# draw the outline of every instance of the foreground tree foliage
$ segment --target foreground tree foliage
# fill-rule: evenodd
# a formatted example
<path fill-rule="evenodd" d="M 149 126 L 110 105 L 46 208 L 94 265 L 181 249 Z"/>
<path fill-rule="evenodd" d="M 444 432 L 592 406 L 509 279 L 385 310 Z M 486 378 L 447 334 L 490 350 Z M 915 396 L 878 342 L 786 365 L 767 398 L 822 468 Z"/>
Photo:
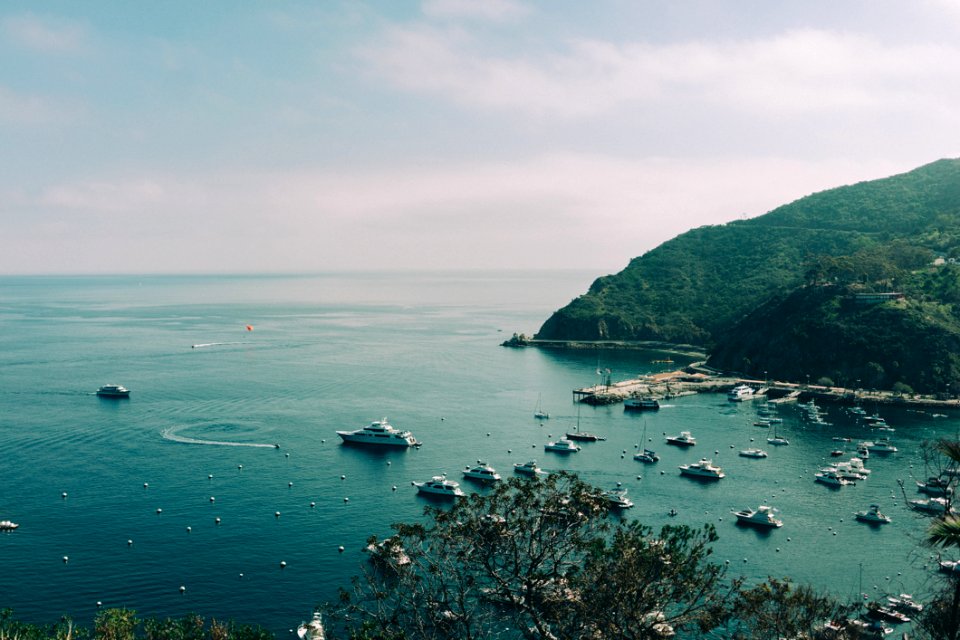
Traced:
<path fill-rule="evenodd" d="M 47 626 L 24 623 L 15 620 L 10 609 L 0 610 L 0 640 L 218 640 L 274 640 L 273 634 L 260 628 L 231 622 L 223 623 L 212 619 L 208 626 L 202 617 L 191 614 L 179 619 L 138 619 L 135 611 L 122 608 L 112 608 L 101 611 L 94 620 L 92 631 L 74 625 L 73 620 L 65 619 L 55 625 Z"/>
<path fill-rule="evenodd" d="M 741 638 L 808 637 L 827 620 L 841 617 L 847 610 L 808 589 L 792 590 L 790 583 L 778 582 L 742 592 L 740 579 L 728 580 L 724 566 L 710 561 L 712 543 L 717 539 L 713 527 L 666 526 L 655 534 L 650 528 L 613 516 L 599 490 L 563 472 L 540 480 L 511 478 L 486 496 L 473 495 L 445 508 L 427 507 L 427 523 L 393 525 L 397 534 L 381 542 L 371 537 L 372 563 L 342 596 L 339 607 L 328 613 L 328 636 L 386 640 L 411 639 L 535 638 L 540 639 L 656 639 L 674 636 L 700 637 L 715 629 L 727 634 L 733 629 Z M 751 621 L 735 625 L 739 610 Z M 773 616 L 783 617 L 786 623 L 768 621 Z"/>

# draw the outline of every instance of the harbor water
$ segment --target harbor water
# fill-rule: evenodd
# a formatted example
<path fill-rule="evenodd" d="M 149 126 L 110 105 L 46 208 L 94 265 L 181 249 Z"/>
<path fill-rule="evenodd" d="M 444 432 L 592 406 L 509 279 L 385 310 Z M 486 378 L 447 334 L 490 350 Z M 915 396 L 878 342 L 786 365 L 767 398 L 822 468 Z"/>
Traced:
<path fill-rule="evenodd" d="M 543 445 L 575 427 L 579 415 L 570 391 L 600 382 L 608 368 L 614 381 L 685 365 L 681 356 L 647 351 L 512 349 L 497 346 L 515 331 L 533 333 L 551 312 L 585 290 L 595 274 L 577 272 L 233 276 L 3 277 L 0 286 L 0 516 L 21 524 L 19 530 L 0 534 L 0 607 L 11 607 L 19 620 L 49 623 L 66 614 L 87 625 L 99 607 L 129 607 L 146 616 L 201 615 L 261 625 L 283 636 L 360 572 L 366 537 L 389 535 L 390 523 L 420 519 L 426 503 L 410 484 L 444 472 L 468 490 L 483 491 L 460 477 L 463 468 L 483 459 L 507 477 L 514 463 L 534 458 L 547 470 L 565 469 L 604 489 L 621 483 L 636 506 L 621 515 L 657 528 L 665 524 L 715 525 L 719 535 L 714 558 L 751 580 L 786 576 L 852 599 L 861 587 L 872 597 L 909 591 L 919 598 L 935 586 L 935 554 L 920 544 L 928 520 L 907 509 L 904 498 L 919 498 L 914 481 L 930 475 L 922 454 L 923 442 L 958 435 L 959 416 L 882 407 L 878 410 L 895 432 L 879 434 L 839 406 L 823 406 L 825 424 L 811 423 L 797 405 L 780 407 L 777 434 L 790 439 L 789 447 L 767 445 L 772 429 L 755 426 L 760 401 L 735 403 L 716 393 L 662 400 L 660 411 L 625 412 L 622 405 L 579 406 L 580 429 L 607 437 L 567 456 L 544 452 Z M 838 490 L 814 482 L 814 474 L 834 450 L 885 434 L 899 452 L 867 459 L 870 479 Z M 385 451 L 341 444 L 335 430 L 356 429 L 382 417 L 415 435 L 423 447 Z M 742 527 L 730 512 L 762 504 L 777 508 L 785 526 L 771 532 Z M 723 467 L 726 478 L 708 484 L 680 476 L 677 466 L 703 457 Z M 874 528 L 856 521 L 853 514 L 875 503 L 894 521 Z M 99 398 L 94 391 L 107 382 L 129 387 L 130 399 Z M 682 450 L 663 442 L 682 430 L 692 431 L 698 445 Z M 636 462 L 632 454 L 646 445 L 662 458 L 655 466 Z M 740 458 L 736 452 L 755 445 L 770 452 L 767 459 Z M 550 419 L 532 417 L 539 400 Z"/>

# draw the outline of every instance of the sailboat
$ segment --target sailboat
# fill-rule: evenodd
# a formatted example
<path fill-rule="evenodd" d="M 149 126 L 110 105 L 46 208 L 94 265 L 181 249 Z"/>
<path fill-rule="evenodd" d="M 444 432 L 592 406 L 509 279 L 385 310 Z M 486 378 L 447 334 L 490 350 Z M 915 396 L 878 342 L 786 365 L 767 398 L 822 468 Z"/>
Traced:
<path fill-rule="evenodd" d="M 646 448 L 642 448 L 641 451 L 634 455 L 634 459 L 640 461 L 647 463 L 654 463 L 660 460 L 659 456 L 652 450 Z M 642 444 L 647 443 L 646 432 L 646 421 L 644 421 L 644 426 L 642 440 Z"/>
<path fill-rule="evenodd" d="M 777 445 L 790 445 L 789 440 L 783 437 L 777 435 L 776 425 L 773 425 L 773 436 L 767 438 L 768 444 Z"/>
<path fill-rule="evenodd" d="M 574 432 L 566 432 L 566 437 L 568 440 L 587 441 L 597 441 L 606 440 L 606 438 L 600 435 L 580 431 L 580 403 L 577 404 L 578 409 L 576 426 Z"/>
<path fill-rule="evenodd" d="M 550 417 L 549 413 L 545 412 L 542 407 L 542 395 L 538 393 L 538 399 L 534 414 L 534 418 L 542 420 L 551 418 Z"/>

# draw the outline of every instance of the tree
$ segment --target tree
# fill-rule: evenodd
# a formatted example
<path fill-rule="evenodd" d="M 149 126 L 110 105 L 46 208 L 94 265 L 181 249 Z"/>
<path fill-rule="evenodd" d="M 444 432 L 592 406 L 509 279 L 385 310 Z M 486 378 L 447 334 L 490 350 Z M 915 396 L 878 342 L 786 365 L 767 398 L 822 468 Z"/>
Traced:
<path fill-rule="evenodd" d="M 353 590 L 342 592 L 341 605 L 328 616 L 331 626 L 352 637 L 391 639 L 418 638 L 659 638 L 684 629 L 705 631 L 723 622 L 739 582 L 727 583 L 723 566 L 709 562 L 710 545 L 717 537 L 712 527 L 666 526 L 656 535 L 648 528 L 609 517 L 610 510 L 600 491 L 561 471 L 542 480 L 514 478 L 501 484 L 488 496 L 472 495 L 446 509 L 427 507 L 425 524 L 396 524 L 391 544 L 399 544 L 410 563 L 376 564 L 354 581 Z"/>
<path fill-rule="evenodd" d="M 833 621 L 847 636 L 856 637 L 857 629 L 848 623 L 848 617 L 858 605 L 844 604 L 805 585 L 797 586 L 790 581 L 771 578 L 764 582 L 740 593 L 735 606 L 737 615 L 732 622 L 733 637 L 738 640 L 778 638 L 804 638 L 819 637 L 825 621 Z"/>
<path fill-rule="evenodd" d="M 947 576 L 948 583 L 937 597 L 926 608 L 920 622 L 920 628 L 931 638 L 937 640 L 958 640 L 960 636 L 960 574 L 951 571 Z M 949 511 L 934 521 L 927 532 L 927 542 L 932 546 L 947 549 L 960 549 L 960 516 L 954 514 Z M 940 440 L 937 448 L 947 459 L 951 463 L 949 469 L 955 471 L 960 463 L 960 441 Z M 956 478 L 955 473 L 951 477 Z"/>

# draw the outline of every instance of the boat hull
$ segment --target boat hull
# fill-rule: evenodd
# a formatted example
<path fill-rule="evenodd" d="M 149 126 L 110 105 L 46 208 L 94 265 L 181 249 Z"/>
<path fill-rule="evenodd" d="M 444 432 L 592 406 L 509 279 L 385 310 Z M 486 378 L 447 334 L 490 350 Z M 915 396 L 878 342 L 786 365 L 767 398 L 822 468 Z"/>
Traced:
<path fill-rule="evenodd" d="M 378 447 L 401 448 L 406 448 L 415 445 L 415 442 L 409 442 L 408 440 L 387 438 L 379 439 L 374 439 L 362 436 L 357 436 L 349 432 L 342 432 L 338 431 L 337 433 L 341 438 L 345 444 L 349 444 Z"/>

